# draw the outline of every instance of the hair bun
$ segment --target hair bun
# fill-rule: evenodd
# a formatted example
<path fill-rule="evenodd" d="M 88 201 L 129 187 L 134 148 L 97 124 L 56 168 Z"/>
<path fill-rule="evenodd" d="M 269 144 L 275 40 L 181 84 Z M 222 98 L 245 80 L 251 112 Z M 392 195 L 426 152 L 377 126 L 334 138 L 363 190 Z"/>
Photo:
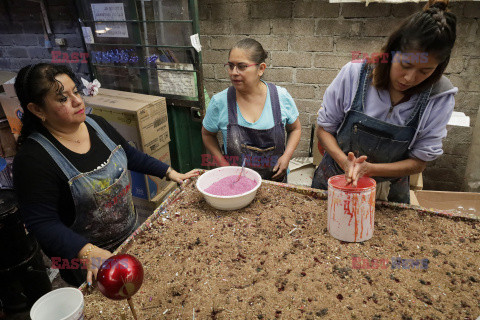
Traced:
<path fill-rule="evenodd" d="M 436 8 L 442 11 L 447 11 L 449 0 L 428 0 L 428 2 L 423 9 L 423 11 L 426 11 L 433 8 Z"/>

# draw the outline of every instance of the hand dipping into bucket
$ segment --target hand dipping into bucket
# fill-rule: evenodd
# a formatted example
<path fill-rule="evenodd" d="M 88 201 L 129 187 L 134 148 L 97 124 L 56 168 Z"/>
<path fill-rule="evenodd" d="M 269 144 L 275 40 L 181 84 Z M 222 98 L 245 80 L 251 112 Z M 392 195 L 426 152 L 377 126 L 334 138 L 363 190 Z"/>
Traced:
<path fill-rule="evenodd" d="M 327 221 L 327 227 L 330 234 L 336 239 L 348 242 L 361 242 L 370 239 L 373 235 L 374 228 L 375 200 L 376 183 L 374 179 L 366 177 L 359 178 L 356 188 L 346 182 L 344 174 L 331 177 L 328 181 L 328 198 Z"/>

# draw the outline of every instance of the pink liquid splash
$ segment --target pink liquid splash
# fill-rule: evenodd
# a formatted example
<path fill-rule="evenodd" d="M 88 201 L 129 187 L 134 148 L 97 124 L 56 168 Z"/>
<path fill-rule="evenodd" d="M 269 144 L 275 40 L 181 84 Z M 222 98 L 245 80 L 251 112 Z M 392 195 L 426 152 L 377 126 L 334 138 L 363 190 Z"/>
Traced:
<path fill-rule="evenodd" d="M 241 194 L 254 189 L 257 184 L 257 182 L 253 180 L 243 176 L 236 182 L 238 175 L 232 175 L 234 176 L 229 176 L 222 179 L 212 184 L 212 185 L 205 189 L 205 191 L 211 194 L 221 196 L 231 196 Z"/>

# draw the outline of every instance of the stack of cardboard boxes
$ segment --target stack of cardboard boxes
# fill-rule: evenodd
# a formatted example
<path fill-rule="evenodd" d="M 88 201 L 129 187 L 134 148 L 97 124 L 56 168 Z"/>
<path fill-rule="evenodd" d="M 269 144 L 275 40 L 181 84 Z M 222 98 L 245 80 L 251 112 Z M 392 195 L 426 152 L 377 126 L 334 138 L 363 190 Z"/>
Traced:
<path fill-rule="evenodd" d="M 85 97 L 86 106 L 92 108 L 92 113 L 103 117 L 134 147 L 165 163 L 170 164 L 169 142 L 170 140 L 166 101 L 164 97 L 154 96 L 121 91 L 106 89 L 101 88 L 98 95 Z M 132 193 L 134 197 L 134 204 L 140 219 L 143 220 L 153 213 L 154 209 L 158 207 L 166 195 L 175 188 L 176 184 L 157 177 L 131 171 Z"/>

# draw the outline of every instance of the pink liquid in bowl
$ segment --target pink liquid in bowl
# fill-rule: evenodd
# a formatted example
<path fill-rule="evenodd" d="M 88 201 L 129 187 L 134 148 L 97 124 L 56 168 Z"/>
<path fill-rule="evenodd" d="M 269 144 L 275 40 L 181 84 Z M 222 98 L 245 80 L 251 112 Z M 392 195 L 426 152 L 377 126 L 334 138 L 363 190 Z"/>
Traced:
<path fill-rule="evenodd" d="M 255 188 L 257 184 L 257 182 L 251 179 L 241 176 L 239 180 L 236 182 L 238 175 L 233 175 L 224 178 L 212 184 L 212 185 L 205 189 L 206 192 L 214 195 L 223 196 L 231 196 L 245 193 Z"/>

